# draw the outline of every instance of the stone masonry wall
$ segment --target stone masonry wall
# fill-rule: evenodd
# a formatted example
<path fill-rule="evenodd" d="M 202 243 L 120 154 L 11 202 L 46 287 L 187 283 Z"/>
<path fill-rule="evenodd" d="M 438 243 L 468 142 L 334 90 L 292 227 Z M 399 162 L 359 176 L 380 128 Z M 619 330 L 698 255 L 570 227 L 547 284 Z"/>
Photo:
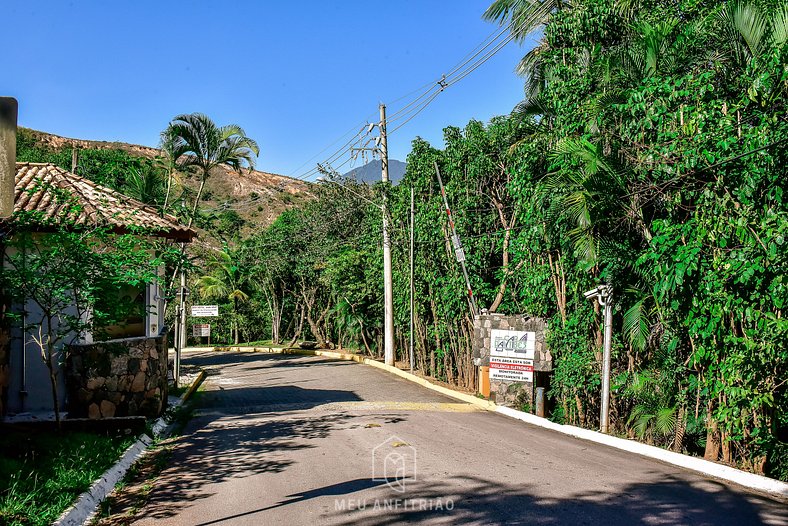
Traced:
<path fill-rule="evenodd" d="M 66 366 L 67 402 L 70 417 L 87 417 L 92 419 L 141 415 L 152 417 L 159 416 L 166 407 L 167 393 L 167 337 L 165 333 L 155 338 L 140 337 L 69 346 Z"/>
<path fill-rule="evenodd" d="M 534 332 L 536 336 L 534 359 L 534 374 L 552 371 L 552 356 L 545 342 L 545 332 L 548 325 L 544 319 L 519 315 L 506 315 L 494 313 L 477 315 L 474 320 L 473 357 L 479 366 L 489 366 L 492 329 L 524 331 Z M 518 407 L 525 405 L 533 406 L 533 383 L 527 382 L 515 382 L 490 379 L 490 396 L 497 404 L 512 407 Z"/>

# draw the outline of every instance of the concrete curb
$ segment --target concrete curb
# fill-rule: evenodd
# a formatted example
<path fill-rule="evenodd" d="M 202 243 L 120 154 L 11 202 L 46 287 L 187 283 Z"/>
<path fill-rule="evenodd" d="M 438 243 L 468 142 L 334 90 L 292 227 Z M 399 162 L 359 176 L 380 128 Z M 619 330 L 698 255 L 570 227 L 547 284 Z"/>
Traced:
<path fill-rule="evenodd" d="M 79 526 L 87 523 L 93 518 L 100 504 L 114 489 L 117 483 L 121 481 L 129 469 L 147 450 L 154 440 L 143 433 L 137 441 L 128 448 L 118 462 L 107 470 L 86 492 L 79 496 L 75 504 L 68 509 L 54 522 L 52 526 Z M 152 428 L 155 438 L 167 437 L 172 431 L 174 423 L 168 423 L 163 415 L 154 424 Z M 205 371 L 201 371 L 189 388 L 172 406 L 173 410 L 183 405 L 193 393 L 205 377 Z"/>
<path fill-rule="evenodd" d="M 743 487 L 769 494 L 782 498 L 788 498 L 788 484 L 775 479 L 747 472 L 728 466 L 698 458 L 674 452 L 632 440 L 629 440 L 574 426 L 557 424 L 546 419 L 510 408 L 501 406 L 497 406 L 493 411 L 530 424 L 584 440 L 604 445 L 653 459 L 718 479 L 734 483 Z"/>
<path fill-rule="evenodd" d="M 620 438 L 583 428 L 555 423 L 547 419 L 507 407 L 497 405 L 493 402 L 441 386 L 397 368 L 356 354 L 316 350 L 230 347 L 230 351 L 245 351 L 312 356 L 320 356 L 333 359 L 354 361 L 383 370 L 455 399 L 540 427 L 585 440 L 643 456 L 718 479 L 734 483 L 743 487 L 784 498 L 788 498 L 788 484 L 780 481 L 695 457 L 685 455 L 635 441 Z"/>

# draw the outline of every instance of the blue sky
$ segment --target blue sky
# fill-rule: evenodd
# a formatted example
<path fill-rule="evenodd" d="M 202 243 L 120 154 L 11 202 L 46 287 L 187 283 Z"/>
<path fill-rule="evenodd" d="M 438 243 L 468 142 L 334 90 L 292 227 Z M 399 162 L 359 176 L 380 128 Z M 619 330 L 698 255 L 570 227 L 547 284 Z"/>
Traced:
<path fill-rule="evenodd" d="M 490 1 L 452 0 L 348 1 L 179 1 L 5 0 L 3 33 L 12 53 L 4 53 L 5 74 L 0 77 L 0 94 L 19 99 L 19 125 L 74 138 L 127 142 L 155 146 L 160 132 L 175 114 L 199 111 L 207 114 L 219 124 L 237 123 L 261 145 L 258 169 L 297 177 L 315 165 L 309 159 L 364 120 L 377 120 L 378 102 L 388 103 L 390 115 L 408 101 L 392 102 L 435 79 L 458 63 L 497 28 L 480 17 Z M 418 116 L 389 137 L 389 157 L 404 160 L 416 135 L 441 146 L 443 128 L 448 125 L 462 126 L 472 118 L 487 121 L 491 116 L 508 113 L 522 97 L 523 81 L 512 72 L 525 49 L 512 42 L 467 77 L 446 90 Z M 341 145 L 326 150 L 324 158 Z"/>

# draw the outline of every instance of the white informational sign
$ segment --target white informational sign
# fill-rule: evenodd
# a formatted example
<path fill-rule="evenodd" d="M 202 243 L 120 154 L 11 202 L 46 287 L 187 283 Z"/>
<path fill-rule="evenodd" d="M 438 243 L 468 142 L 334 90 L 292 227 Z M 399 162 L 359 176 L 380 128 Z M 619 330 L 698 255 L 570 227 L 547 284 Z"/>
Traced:
<path fill-rule="evenodd" d="M 210 328 L 211 328 L 210 324 L 193 324 L 193 337 L 210 337 Z"/>
<path fill-rule="evenodd" d="M 191 305 L 191 317 L 219 317 L 218 309 L 218 305 Z"/>
<path fill-rule="evenodd" d="M 489 372 L 491 380 L 501 380 L 523 382 L 533 382 L 533 378 L 536 332 L 492 329 L 491 334 L 491 340 Z"/>

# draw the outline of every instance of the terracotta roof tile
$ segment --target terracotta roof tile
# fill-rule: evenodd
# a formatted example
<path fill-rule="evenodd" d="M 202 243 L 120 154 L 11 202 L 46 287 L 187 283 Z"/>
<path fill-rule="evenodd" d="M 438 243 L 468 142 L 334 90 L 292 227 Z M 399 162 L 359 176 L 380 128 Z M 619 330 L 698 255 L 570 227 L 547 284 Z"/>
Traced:
<path fill-rule="evenodd" d="M 81 226 L 92 225 L 111 225 L 122 232 L 133 227 L 147 229 L 159 236 L 189 241 L 196 236 L 195 231 L 178 222 L 174 216 L 166 214 L 162 217 L 155 208 L 51 164 L 37 163 L 17 163 L 16 167 L 14 212 L 32 212 L 41 216 L 38 220 L 42 223 L 67 220 Z"/>

